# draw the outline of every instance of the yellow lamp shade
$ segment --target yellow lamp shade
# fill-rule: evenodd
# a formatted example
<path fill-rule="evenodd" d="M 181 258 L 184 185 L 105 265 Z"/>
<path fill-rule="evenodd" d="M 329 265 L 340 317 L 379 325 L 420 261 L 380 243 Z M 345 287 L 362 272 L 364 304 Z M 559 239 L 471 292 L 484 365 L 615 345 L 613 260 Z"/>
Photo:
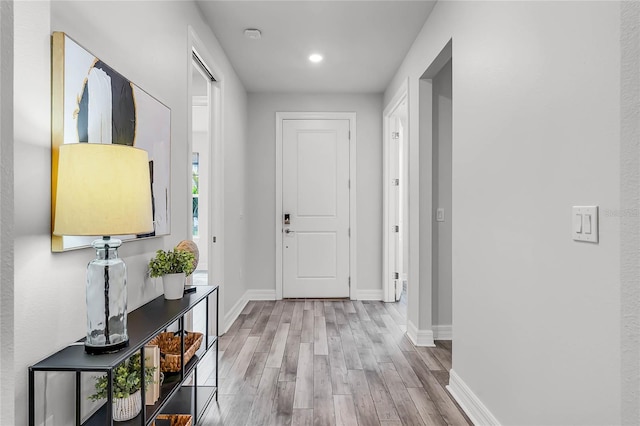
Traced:
<path fill-rule="evenodd" d="M 96 236 L 105 236 L 150 233 L 153 229 L 150 173 L 147 151 L 129 146 L 110 144 L 77 143 L 60 145 L 59 152 L 54 226 L 53 235 Z"/>

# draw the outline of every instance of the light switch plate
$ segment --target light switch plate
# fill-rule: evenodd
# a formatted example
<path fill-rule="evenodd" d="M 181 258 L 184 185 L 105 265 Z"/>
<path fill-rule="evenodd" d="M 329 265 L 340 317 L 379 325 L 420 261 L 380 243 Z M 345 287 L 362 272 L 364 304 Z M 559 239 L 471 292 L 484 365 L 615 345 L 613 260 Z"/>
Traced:
<path fill-rule="evenodd" d="M 574 206 L 572 209 L 572 218 L 571 222 L 573 238 L 574 240 L 579 241 L 598 243 L 599 234 L 598 233 L 599 224 L 598 215 L 598 206 Z"/>
<path fill-rule="evenodd" d="M 436 221 L 439 222 L 444 222 L 445 220 L 445 215 L 444 208 L 437 208 L 436 213 Z"/>

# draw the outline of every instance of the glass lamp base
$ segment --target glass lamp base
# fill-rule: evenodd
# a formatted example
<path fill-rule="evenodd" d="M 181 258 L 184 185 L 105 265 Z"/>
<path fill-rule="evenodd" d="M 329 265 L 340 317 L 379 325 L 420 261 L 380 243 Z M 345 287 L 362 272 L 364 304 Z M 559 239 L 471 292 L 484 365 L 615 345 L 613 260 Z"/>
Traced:
<path fill-rule="evenodd" d="M 128 346 L 129 342 L 127 338 L 127 340 L 112 344 L 108 344 L 100 346 L 92 345 L 85 343 L 85 352 L 92 355 L 111 353 L 117 352 L 122 349 Z"/>

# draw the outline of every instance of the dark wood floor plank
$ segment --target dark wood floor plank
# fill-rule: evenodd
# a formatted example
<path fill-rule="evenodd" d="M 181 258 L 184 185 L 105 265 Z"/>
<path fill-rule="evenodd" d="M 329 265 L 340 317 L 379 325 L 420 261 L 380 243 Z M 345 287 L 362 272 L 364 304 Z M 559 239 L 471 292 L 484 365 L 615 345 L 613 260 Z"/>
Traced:
<path fill-rule="evenodd" d="M 292 420 L 291 426 L 313 426 L 313 409 L 293 409 Z"/>
<path fill-rule="evenodd" d="M 293 314 L 291 320 L 291 327 L 290 332 L 297 331 L 301 332 L 302 328 L 303 320 L 303 314 L 305 302 L 295 301 L 297 302 L 288 302 L 294 304 Z"/>
<path fill-rule="evenodd" d="M 300 337 L 301 336 L 289 333 L 285 347 L 285 351 L 279 377 L 280 381 L 295 381 L 297 376 L 297 371 L 299 354 L 300 344 Z"/>
<path fill-rule="evenodd" d="M 224 336 L 228 336 L 233 337 L 241 327 L 244 322 L 245 318 L 246 320 L 246 315 L 242 314 L 241 313 L 232 324 L 231 326 L 224 335 Z"/>
<path fill-rule="evenodd" d="M 386 385 L 393 400 L 399 416 L 403 424 L 412 425 L 424 425 L 422 418 L 408 392 L 403 381 L 398 372 L 392 369 L 386 369 L 383 374 Z"/>
<path fill-rule="evenodd" d="M 262 336 L 265 330 L 268 323 L 270 323 L 270 308 L 265 305 L 255 321 L 254 326 L 252 327 L 250 335 L 255 336 Z M 277 326 L 277 321 L 276 324 Z"/>
<path fill-rule="evenodd" d="M 326 426 L 335 425 L 335 414 L 333 400 L 332 384 L 331 383 L 328 356 L 324 355 L 314 355 L 314 399 L 313 403 L 314 413 L 314 425 L 319 426 Z"/>
<path fill-rule="evenodd" d="M 429 370 L 434 371 L 442 371 L 445 369 L 442 365 L 438 360 L 427 347 L 417 347 L 416 350 L 419 355 Z"/>
<path fill-rule="evenodd" d="M 429 425 L 446 426 L 446 423 L 440 414 L 436 406 L 430 398 L 424 388 L 408 388 L 407 390 L 425 424 Z"/>
<path fill-rule="evenodd" d="M 295 389 L 295 382 L 278 382 L 277 388 L 276 399 L 273 406 L 272 411 L 270 424 L 273 425 L 284 426 L 288 426 L 292 424 L 293 404 Z"/>
<path fill-rule="evenodd" d="M 414 346 L 409 340 L 403 331 L 399 327 L 395 322 L 390 315 L 381 315 L 381 317 L 391 334 L 394 338 L 395 342 L 398 346 L 401 351 L 411 351 L 416 350 Z"/>
<path fill-rule="evenodd" d="M 342 301 L 345 314 L 356 313 L 358 313 L 357 312 L 352 301 L 348 300 L 350 301 Z"/>
<path fill-rule="evenodd" d="M 225 378 L 233 365 L 238 354 L 244 345 L 250 333 L 250 329 L 240 329 L 238 332 L 229 344 L 220 359 L 219 368 L 219 378 Z"/>
<path fill-rule="evenodd" d="M 251 331 L 251 335 L 255 335 L 254 330 L 262 328 L 262 332 L 258 334 L 260 336 L 260 340 L 256 348 L 256 352 L 269 352 L 273 342 L 279 322 L 279 316 L 269 316 L 265 317 L 262 313 L 258 321 L 254 327 Z M 267 322 L 260 327 L 259 328 L 258 323 L 263 320 Z"/>
<path fill-rule="evenodd" d="M 245 320 L 240 328 L 247 328 L 251 329 L 254 327 L 257 320 L 263 307 L 263 302 L 255 302 L 255 304 L 248 314 L 246 314 Z"/>
<path fill-rule="evenodd" d="M 370 321 L 371 319 L 368 314 L 361 301 L 352 301 L 353 305 L 361 321 Z"/>
<path fill-rule="evenodd" d="M 291 325 L 287 323 L 283 323 L 278 326 L 267 360 L 266 365 L 267 368 L 280 368 L 282 364 L 285 350 L 286 346 L 287 338 L 290 326 Z"/>
<path fill-rule="evenodd" d="M 378 416 L 379 420 L 399 420 L 399 416 L 381 373 L 377 370 L 372 371 L 370 370 L 365 370 L 365 374 Z"/>
<path fill-rule="evenodd" d="M 313 347 L 313 343 L 300 343 L 298 366 L 296 377 L 296 383 L 294 401 L 294 408 L 313 408 L 314 362 Z"/>
<path fill-rule="evenodd" d="M 336 325 L 340 325 L 347 324 L 347 318 L 344 309 L 344 303 L 342 302 L 333 302 L 334 306 L 334 310 L 336 318 Z"/>
<path fill-rule="evenodd" d="M 377 426 L 380 424 L 366 378 L 364 370 L 348 370 L 348 378 L 352 395 L 353 395 L 357 418 L 359 426 Z"/>
<path fill-rule="evenodd" d="M 436 348 L 429 348 L 431 352 L 438 360 L 442 365 L 446 371 L 452 370 L 452 365 L 451 352 L 442 345 L 441 341 L 436 341 Z"/>
<path fill-rule="evenodd" d="M 254 399 L 248 419 L 246 424 L 253 425 L 257 425 L 263 423 L 265 419 L 270 419 L 277 389 L 278 381 L 279 369 L 269 368 L 264 368 L 256 396 Z"/>
<path fill-rule="evenodd" d="M 328 346 L 326 325 L 324 316 L 315 316 L 314 321 L 314 355 L 328 355 Z"/>
<path fill-rule="evenodd" d="M 347 369 L 362 369 L 362 365 L 360 359 L 357 349 L 357 346 L 354 339 L 351 328 L 348 326 L 340 326 L 340 332 L 343 352 L 345 359 L 345 364 Z"/>
<path fill-rule="evenodd" d="M 293 314 L 295 307 L 295 303 L 289 302 L 285 302 L 284 305 L 280 319 L 280 323 L 290 323 L 292 322 Z"/>
<path fill-rule="evenodd" d="M 402 379 L 406 387 L 423 387 L 419 379 L 409 363 L 403 353 L 398 347 L 395 342 L 395 339 L 390 335 L 387 334 L 383 335 L 389 356 L 394 364 L 399 375 Z"/>
<path fill-rule="evenodd" d="M 282 315 L 285 304 L 286 303 L 282 300 L 277 300 L 275 303 L 273 308 L 271 312 L 271 315 L 280 316 Z"/>
<path fill-rule="evenodd" d="M 347 369 L 341 341 L 341 337 L 329 337 L 328 343 L 329 349 L 329 361 L 332 387 L 334 395 L 351 394 L 347 374 Z"/>
<path fill-rule="evenodd" d="M 448 425 L 465 425 L 469 424 L 466 418 L 459 409 L 446 390 L 444 389 L 427 368 L 422 359 L 416 352 L 406 352 L 404 355 L 421 381 L 424 388 L 427 392 L 431 400 L 435 403 L 438 410 Z"/>
<path fill-rule="evenodd" d="M 353 426 L 358 424 L 353 397 L 350 395 L 334 395 L 334 408 L 336 420 L 336 426 Z"/>
<path fill-rule="evenodd" d="M 303 315 L 301 337 L 301 343 L 314 343 L 314 312 L 311 310 L 304 310 Z"/>
<path fill-rule="evenodd" d="M 257 301 L 249 301 L 242 310 L 241 315 L 247 315 L 251 313 L 253 309 L 257 306 L 259 306 L 259 302 Z"/>
<path fill-rule="evenodd" d="M 229 371 L 226 383 L 228 393 L 233 394 L 237 393 L 243 384 L 245 375 L 251 363 L 259 337 L 257 336 L 249 336 L 246 341 L 231 368 Z"/>

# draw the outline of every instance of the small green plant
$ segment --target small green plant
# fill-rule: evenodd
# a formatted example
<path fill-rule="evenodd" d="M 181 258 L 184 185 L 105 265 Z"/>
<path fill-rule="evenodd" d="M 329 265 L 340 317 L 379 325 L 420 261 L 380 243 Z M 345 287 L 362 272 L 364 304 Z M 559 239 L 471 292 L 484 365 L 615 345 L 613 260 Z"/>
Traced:
<path fill-rule="evenodd" d="M 178 273 L 184 273 L 189 276 L 194 270 L 195 258 L 192 252 L 181 250 L 176 248 L 176 249 L 170 251 L 158 250 L 155 257 L 150 260 L 149 264 L 150 276 L 156 278 L 167 274 Z"/>
<path fill-rule="evenodd" d="M 115 368 L 113 372 L 113 381 L 112 388 L 113 398 L 126 398 L 141 389 L 141 368 L 140 355 L 139 353 L 132 356 L 127 360 Z M 96 391 L 93 395 L 89 396 L 90 400 L 95 401 L 107 398 L 107 375 L 96 378 L 95 387 Z M 153 383 L 153 375 L 156 367 L 145 367 L 145 389 L 147 389 L 149 384 Z"/>

